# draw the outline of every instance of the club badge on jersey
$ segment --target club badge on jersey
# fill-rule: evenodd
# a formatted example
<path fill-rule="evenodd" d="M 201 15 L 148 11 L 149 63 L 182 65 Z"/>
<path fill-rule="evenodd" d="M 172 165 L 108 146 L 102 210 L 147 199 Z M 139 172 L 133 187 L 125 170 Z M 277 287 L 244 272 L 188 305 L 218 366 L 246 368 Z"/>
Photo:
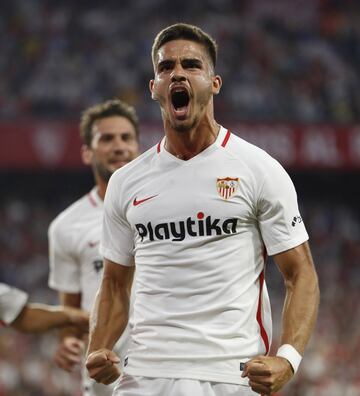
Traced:
<path fill-rule="evenodd" d="M 222 198 L 226 200 L 230 198 L 236 193 L 238 186 L 239 182 L 239 178 L 235 178 L 228 177 L 224 178 L 217 178 L 217 190 L 221 198 Z"/>

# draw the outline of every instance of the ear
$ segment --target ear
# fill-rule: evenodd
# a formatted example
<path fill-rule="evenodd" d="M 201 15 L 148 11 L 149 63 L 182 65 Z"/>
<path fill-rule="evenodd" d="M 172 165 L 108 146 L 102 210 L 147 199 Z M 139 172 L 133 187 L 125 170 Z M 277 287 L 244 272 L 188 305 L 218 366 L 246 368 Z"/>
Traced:
<path fill-rule="evenodd" d="M 81 156 L 82 160 L 85 165 L 91 165 L 93 156 L 93 153 L 90 147 L 84 144 L 81 148 Z"/>
<path fill-rule="evenodd" d="M 215 95 L 219 94 L 222 84 L 222 80 L 220 76 L 219 75 L 215 75 L 213 78 L 213 87 L 212 91 L 214 95 Z"/>
<path fill-rule="evenodd" d="M 154 79 L 151 79 L 149 82 L 149 87 L 151 94 L 151 98 L 154 100 L 156 100 L 156 95 L 154 91 L 154 83 L 155 85 Z"/>

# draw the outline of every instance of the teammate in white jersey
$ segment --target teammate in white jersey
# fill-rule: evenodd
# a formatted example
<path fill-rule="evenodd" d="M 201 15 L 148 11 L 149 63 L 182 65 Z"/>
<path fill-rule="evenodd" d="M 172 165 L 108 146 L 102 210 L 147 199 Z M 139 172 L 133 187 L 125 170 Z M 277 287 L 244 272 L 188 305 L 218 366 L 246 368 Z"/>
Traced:
<path fill-rule="evenodd" d="M 59 291 L 60 300 L 63 305 L 76 307 L 80 307 L 90 312 L 102 275 L 103 262 L 99 252 L 99 244 L 101 233 L 103 209 L 103 201 L 108 181 L 112 173 L 132 160 L 138 155 L 138 120 L 134 109 L 120 100 L 111 100 L 94 106 L 86 110 L 82 116 L 80 129 L 84 144 L 82 148 L 82 156 L 84 163 L 91 166 L 94 174 L 96 185 L 89 193 L 77 201 L 61 213 L 51 224 L 49 230 L 50 273 L 49 286 Z M 70 371 L 83 360 L 83 354 L 85 346 L 83 338 L 73 329 L 67 329 L 61 333 L 61 340 L 54 359 L 61 368 Z M 83 377 L 83 390 L 85 396 L 103 396 L 112 394 L 112 387 L 99 384 L 89 378 L 85 371 Z M 126 348 L 126 336 L 124 335 L 117 345 L 116 350 L 121 356 Z"/>
<path fill-rule="evenodd" d="M 219 125 L 214 119 L 213 96 L 219 93 L 223 81 L 215 74 L 216 46 L 212 38 L 194 25 L 176 24 L 161 31 L 155 39 L 152 55 L 155 77 L 150 82 L 151 97 L 159 102 L 166 134 L 161 142 L 112 176 L 106 193 L 101 251 L 105 259 L 104 276 L 90 321 L 90 340 L 86 365 L 91 377 L 102 383 L 114 381 L 120 374 L 116 355 L 111 349 L 128 321 L 128 298 L 123 280 L 135 261 L 137 276 L 133 312 L 130 318 L 132 325 L 130 346 L 124 364 L 124 373 L 113 395 L 126 396 L 165 396 L 169 395 L 224 396 L 270 394 L 281 388 L 296 372 L 316 319 L 319 295 L 317 278 L 307 241 L 308 237 L 298 209 L 296 193 L 290 178 L 279 163 L 262 150 L 246 142 Z M 285 280 L 286 290 L 282 326 L 281 346 L 276 356 L 268 356 L 271 340 L 271 317 L 269 299 L 264 279 L 266 254 L 272 255 Z"/>
<path fill-rule="evenodd" d="M 78 327 L 79 331 L 87 332 L 88 328 L 88 314 L 80 309 L 36 303 L 28 303 L 28 293 L 0 282 L 0 324 L 9 326 L 19 331 L 33 333 L 42 332 L 59 327 L 73 325 Z"/>

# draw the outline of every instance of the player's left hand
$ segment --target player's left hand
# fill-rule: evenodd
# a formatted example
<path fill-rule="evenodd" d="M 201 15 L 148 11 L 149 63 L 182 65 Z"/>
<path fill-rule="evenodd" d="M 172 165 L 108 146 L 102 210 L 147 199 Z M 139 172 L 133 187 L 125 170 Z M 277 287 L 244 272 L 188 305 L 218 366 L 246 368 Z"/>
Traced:
<path fill-rule="evenodd" d="M 291 365 L 285 358 L 274 356 L 257 356 L 246 363 L 241 377 L 248 377 L 250 385 L 253 391 L 263 395 L 270 395 L 282 388 L 291 378 L 293 375 L 293 371 Z"/>

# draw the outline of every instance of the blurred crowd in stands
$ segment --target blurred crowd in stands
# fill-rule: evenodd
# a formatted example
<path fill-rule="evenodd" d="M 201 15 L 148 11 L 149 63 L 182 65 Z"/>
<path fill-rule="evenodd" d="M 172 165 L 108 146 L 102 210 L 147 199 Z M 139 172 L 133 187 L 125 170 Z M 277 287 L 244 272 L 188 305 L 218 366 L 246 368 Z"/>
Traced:
<path fill-rule="evenodd" d="M 215 37 L 219 45 L 218 73 L 222 75 L 224 83 L 221 94 L 215 98 L 218 121 L 272 121 L 350 123 L 360 120 L 360 2 L 356 0 L 125 0 L 89 1 L 51 0 L 2 0 L 0 17 L 0 120 L 17 120 L 22 118 L 78 119 L 80 112 L 89 105 L 116 96 L 134 104 L 142 121 L 160 121 L 158 106 L 151 101 L 147 86 L 152 74 L 150 55 L 153 38 L 158 31 L 169 24 L 181 21 L 197 24 Z M 298 375 L 278 396 L 358 396 L 360 392 L 360 307 L 359 303 L 360 277 L 360 219 L 357 204 L 350 205 L 311 198 L 304 195 L 302 213 L 311 238 L 311 245 L 320 280 L 321 292 L 320 319 Z M 50 197 L 33 199 L 25 194 L 7 195 L 7 185 L 3 184 L 0 199 L 0 280 L 29 291 L 31 301 L 58 303 L 56 294 L 48 288 L 47 227 L 50 222 L 76 195 L 76 191 L 63 195 L 59 192 Z M 79 372 L 69 375 L 55 367 L 51 360 L 55 345 L 56 331 L 42 336 L 23 335 L 7 329 L 0 329 L 0 396 L 80 396 Z M 279 330 L 284 288 L 276 266 L 269 263 L 267 277 L 272 303 L 275 329 Z M 279 334 L 275 332 L 274 347 L 278 345 Z M 50 178 L 57 181 L 55 172 Z"/>
<path fill-rule="evenodd" d="M 268 120 L 310 122 L 352 122 L 359 119 L 360 111 L 360 2 L 356 0 L 204 0 L 200 1 L 184 0 L 109 0 L 103 3 L 93 0 L 84 2 L 45 0 L 4 0 L 1 5 L 0 26 L 0 46 L 2 54 L 0 61 L 0 118 L 10 118 L 31 116 L 76 118 L 79 112 L 89 105 L 117 95 L 135 105 L 143 120 L 151 121 L 160 119 L 158 107 L 151 102 L 147 87 L 152 74 L 150 55 L 153 38 L 158 31 L 169 24 L 180 21 L 197 24 L 212 34 L 219 44 L 218 72 L 223 76 L 224 83 L 221 95 L 217 97 L 217 114 L 223 119 Z"/>
<path fill-rule="evenodd" d="M 320 281 L 322 295 L 319 321 L 300 371 L 296 377 L 279 396 L 358 396 L 360 392 L 360 338 L 359 334 L 360 322 L 360 307 L 358 303 L 360 286 L 360 221 L 358 209 L 341 203 L 328 203 L 304 197 L 305 201 L 301 201 L 303 217 L 311 238 L 311 245 Z M 0 281 L 5 281 L 28 291 L 33 301 L 57 302 L 57 297 L 47 286 L 48 269 L 47 248 L 47 228 L 50 220 L 73 199 L 55 193 L 56 200 L 20 198 L 2 198 L 0 209 L 0 218 L 2 226 L 0 230 L 0 254 L 1 272 Z M 79 391 L 79 371 L 71 376 L 55 368 L 51 360 L 54 350 L 56 333 L 40 336 L 21 335 L 7 329 L 0 329 L 0 396 L 77 396 Z M 267 280 L 272 303 L 275 333 L 273 344 L 277 349 L 284 289 L 280 275 L 274 264 L 270 262 L 267 269 Z M 59 185 L 65 184 L 59 179 Z"/>

